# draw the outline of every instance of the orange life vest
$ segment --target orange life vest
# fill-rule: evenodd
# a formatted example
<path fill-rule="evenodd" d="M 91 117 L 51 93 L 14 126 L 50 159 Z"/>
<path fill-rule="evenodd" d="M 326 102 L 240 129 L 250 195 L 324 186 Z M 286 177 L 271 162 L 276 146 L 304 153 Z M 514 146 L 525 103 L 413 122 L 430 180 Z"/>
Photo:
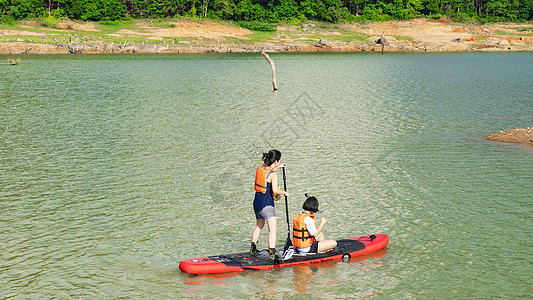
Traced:
<path fill-rule="evenodd" d="M 268 184 L 267 179 L 268 175 L 272 172 L 274 172 L 274 170 L 270 167 L 263 169 L 264 165 L 259 165 L 256 172 L 255 183 L 255 190 L 258 192 L 265 194 L 267 189 Z"/>
<path fill-rule="evenodd" d="M 316 225 L 316 216 L 312 213 L 305 212 L 301 212 L 297 214 L 293 221 L 293 243 L 294 247 L 301 248 L 305 248 L 310 247 L 315 240 L 315 238 L 309 234 L 309 233 L 304 222 L 305 218 L 310 216 L 314 221 Z"/>

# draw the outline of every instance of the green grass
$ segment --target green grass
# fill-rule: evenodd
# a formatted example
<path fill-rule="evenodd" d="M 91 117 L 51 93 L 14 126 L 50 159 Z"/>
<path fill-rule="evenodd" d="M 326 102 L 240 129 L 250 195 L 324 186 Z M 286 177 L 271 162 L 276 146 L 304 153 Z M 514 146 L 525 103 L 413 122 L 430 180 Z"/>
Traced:
<path fill-rule="evenodd" d="M 168 28 L 175 28 L 176 26 L 175 24 L 167 22 L 168 21 L 158 21 L 153 23 L 153 27 Z"/>
<path fill-rule="evenodd" d="M 79 43 L 89 43 L 92 41 L 98 41 L 110 43 L 122 44 L 126 41 L 132 43 L 145 43 L 149 44 L 164 43 L 172 43 L 175 39 L 171 37 L 165 37 L 161 40 L 153 40 L 140 36 L 117 37 L 99 33 L 91 32 L 92 33 L 85 32 L 89 34 L 72 34 L 69 37 L 68 33 L 53 36 L 49 35 L 44 35 L 44 42 L 41 35 L 6 35 L 2 36 L 2 42 L 7 42 L 8 40 L 12 42 L 16 39 L 24 40 L 20 43 L 55 44 L 68 43 L 71 39 L 74 44 L 77 38 Z"/>
<path fill-rule="evenodd" d="M 238 24 L 238 25 L 244 28 L 251 30 L 255 32 L 275 32 L 277 26 L 273 24 L 256 21 L 241 21 L 236 23 Z"/>
<path fill-rule="evenodd" d="M 511 28 L 518 31 L 523 31 L 531 33 L 533 33 L 533 27 L 514 27 L 516 28 Z"/>
<path fill-rule="evenodd" d="M 250 39 L 246 40 L 232 37 L 227 39 L 231 42 L 232 41 L 238 43 L 256 43 L 267 42 L 277 40 L 282 40 L 286 39 L 299 40 L 305 43 L 316 43 L 319 39 L 334 41 L 357 42 L 363 42 L 368 39 L 372 35 L 367 35 L 351 32 L 346 32 L 342 35 L 322 34 L 318 33 L 310 34 L 300 34 L 289 32 L 266 33 L 264 32 L 255 32 L 246 36 Z"/>
<path fill-rule="evenodd" d="M 43 29 L 33 28 L 19 27 L 18 25 L 14 25 L 0 24 L 0 29 L 11 30 L 22 31 L 41 32 L 46 32 L 48 33 L 51 32 Z"/>
<path fill-rule="evenodd" d="M 255 43 L 266 42 L 270 41 L 274 38 L 277 37 L 277 33 L 273 32 L 255 32 L 251 34 L 249 34 L 245 37 L 249 38 L 249 40 L 244 40 L 231 37 L 227 39 L 230 41 L 240 42 L 249 43 Z"/>
<path fill-rule="evenodd" d="M 523 35 L 529 36 L 533 35 L 533 32 L 523 32 L 513 33 L 498 31 L 496 31 L 495 34 L 500 35 L 517 36 L 525 36 Z"/>
<path fill-rule="evenodd" d="M 357 42 L 357 41 L 361 42 L 366 40 L 372 36 L 372 35 L 359 34 L 359 33 L 349 31 L 345 30 L 340 30 L 341 35 L 327 34 L 315 34 L 307 36 L 307 38 L 316 40 L 323 39 L 334 41 Z"/>
<path fill-rule="evenodd" d="M 129 21 L 99 21 L 98 24 L 98 29 L 104 32 L 113 33 L 119 30 L 124 29 L 138 29 L 136 25 L 133 22 Z"/>
<path fill-rule="evenodd" d="M 413 39 L 412 37 L 404 36 L 392 36 L 397 39 L 396 40 L 400 41 L 403 40 L 408 41 L 412 41 Z"/>

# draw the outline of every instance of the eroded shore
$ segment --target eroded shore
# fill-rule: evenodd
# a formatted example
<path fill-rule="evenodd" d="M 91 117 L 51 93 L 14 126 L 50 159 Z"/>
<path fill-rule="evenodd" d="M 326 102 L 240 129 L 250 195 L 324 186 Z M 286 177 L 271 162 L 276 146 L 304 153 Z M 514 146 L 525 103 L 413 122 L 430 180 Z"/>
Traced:
<path fill-rule="evenodd" d="M 355 24 L 326 24 L 310 22 L 299 26 L 278 26 L 277 31 L 267 33 L 255 32 L 229 24 L 206 21 L 170 21 L 163 24 L 154 24 L 148 21 L 137 21 L 127 28 L 109 29 L 90 22 L 80 23 L 71 21 L 59 22 L 54 28 L 44 27 L 36 22 L 23 22 L 16 27 L 0 26 L 0 54 L 15 54 L 140 53 L 218 53 L 273 52 L 342 52 L 381 51 L 384 42 L 383 50 L 389 52 L 457 52 L 480 51 L 533 51 L 533 24 L 500 24 L 488 25 L 454 24 L 450 22 L 422 19 L 416 19 L 409 21 L 392 21 L 381 23 Z"/>

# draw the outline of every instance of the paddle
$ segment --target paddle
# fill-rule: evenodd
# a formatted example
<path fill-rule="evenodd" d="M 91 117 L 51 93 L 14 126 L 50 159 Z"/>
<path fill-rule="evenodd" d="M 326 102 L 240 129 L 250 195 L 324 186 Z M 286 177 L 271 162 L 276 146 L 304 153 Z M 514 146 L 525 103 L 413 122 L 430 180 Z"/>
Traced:
<path fill-rule="evenodd" d="M 291 247 L 292 247 L 292 242 L 290 234 L 289 214 L 288 209 L 288 200 L 286 194 L 285 197 L 285 205 L 286 209 L 287 227 L 288 235 L 284 248 L 283 257 L 285 257 L 288 249 Z M 284 189 L 285 193 L 287 191 L 286 176 L 285 171 L 285 167 L 283 167 L 283 177 Z"/>

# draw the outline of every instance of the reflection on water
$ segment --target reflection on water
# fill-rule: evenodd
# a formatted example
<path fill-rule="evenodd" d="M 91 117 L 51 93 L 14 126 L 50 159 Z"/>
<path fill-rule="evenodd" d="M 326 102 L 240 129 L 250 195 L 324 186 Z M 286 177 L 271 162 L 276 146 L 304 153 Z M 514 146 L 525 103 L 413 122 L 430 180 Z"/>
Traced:
<path fill-rule="evenodd" d="M 270 70 L 261 55 L 234 55 L 30 56 L 18 67 L 0 66 L 0 234 L 0 293 L 6 297 L 134 297 L 167 298 L 187 297 L 284 298 L 300 293 L 321 298 L 383 296 L 402 298 L 437 295 L 459 297 L 528 296 L 531 259 L 531 209 L 533 150 L 527 147 L 486 142 L 481 137 L 500 130 L 532 126 L 533 106 L 533 58 L 530 53 L 482 54 L 392 54 L 384 56 L 368 54 L 301 54 L 271 55 L 277 64 L 279 91 L 271 92 Z M 217 276 L 188 276 L 177 269 L 179 261 L 188 258 L 247 250 L 254 219 L 251 204 L 254 171 L 263 153 L 271 148 L 280 149 L 287 166 L 290 217 L 300 210 L 306 192 L 317 196 L 328 222 L 324 230 L 327 237 L 344 238 L 375 233 L 387 233 L 391 239 L 386 251 L 345 264 L 341 262 Z M 285 228 L 284 203 L 277 204 L 280 228 Z M 259 246 L 266 247 L 266 232 L 262 234 Z M 279 229 L 279 246 L 286 237 Z"/>
<path fill-rule="evenodd" d="M 293 267 L 263 271 L 248 271 L 203 275 L 199 276 L 183 275 L 185 287 L 182 296 L 203 298 L 207 297 L 220 288 L 228 287 L 228 294 L 222 297 L 236 298 L 245 297 L 252 294 L 256 297 L 274 298 L 283 297 L 295 291 L 300 294 L 319 295 L 326 292 L 339 297 L 364 297 L 380 295 L 380 284 L 372 283 L 367 281 L 370 276 L 387 280 L 389 287 L 393 286 L 396 280 L 388 277 L 385 270 L 387 251 L 383 250 L 372 254 L 352 258 L 348 263 L 336 262 L 327 262 L 319 264 L 298 265 Z M 339 272 L 351 275 L 343 279 L 338 277 Z M 354 286 L 360 288 L 354 291 Z M 236 284 L 240 288 L 235 288 Z"/>

